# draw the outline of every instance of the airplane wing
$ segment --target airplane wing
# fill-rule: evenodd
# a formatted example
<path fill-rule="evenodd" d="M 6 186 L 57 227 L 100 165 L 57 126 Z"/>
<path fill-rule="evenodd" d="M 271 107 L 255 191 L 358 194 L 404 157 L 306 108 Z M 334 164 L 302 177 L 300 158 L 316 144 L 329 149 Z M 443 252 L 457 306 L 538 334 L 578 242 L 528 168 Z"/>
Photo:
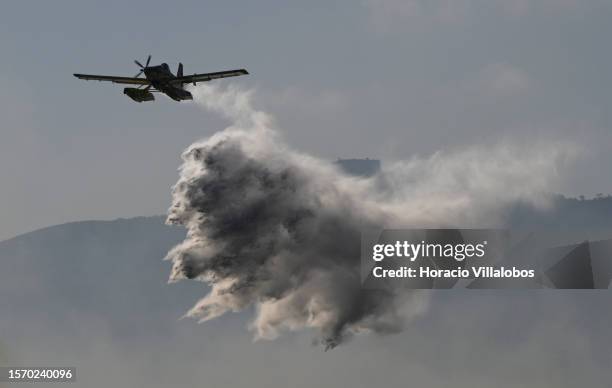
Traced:
<path fill-rule="evenodd" d="M 74 76 L 80 79 L 86 80 L 109 81 L 114 83 L 125 84 L 146 85 L 150 84 L 148 80 L 144 78 L 125 77 L 111 76 L 98 75 L 80 74 L 74 74 Z"/>
<path fill-rule="evenodd" d="M 231 77 L 249 74 L 245 69 L 238 69 L 234 70 L 222 71 L 219 72 L 207 73 L 188 75 L 180 77 L 175 78 L 170 82 L 177 83 L 193 83 L 210 81 L 211 80 L 221 78 Z"/>

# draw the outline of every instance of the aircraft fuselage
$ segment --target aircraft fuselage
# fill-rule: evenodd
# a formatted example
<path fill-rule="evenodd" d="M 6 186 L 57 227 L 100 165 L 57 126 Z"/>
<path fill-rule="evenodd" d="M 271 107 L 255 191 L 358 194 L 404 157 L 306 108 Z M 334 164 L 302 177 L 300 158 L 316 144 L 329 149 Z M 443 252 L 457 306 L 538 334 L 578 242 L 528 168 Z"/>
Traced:
<path fill-rule="evenodd" d="M 174 100 L 178 101 L 185 100 L 192 100 L 193 98 L 190 92 L 185 90 L 182 84 L 176 87 L 176 83 L 170 82 L 177 78 L 171 71 L 169 67 L 166 63 L 160 64 L 162 65 L 147 67 L 143 70 L 146 77 L 154 88 L 165 94 Z"/>

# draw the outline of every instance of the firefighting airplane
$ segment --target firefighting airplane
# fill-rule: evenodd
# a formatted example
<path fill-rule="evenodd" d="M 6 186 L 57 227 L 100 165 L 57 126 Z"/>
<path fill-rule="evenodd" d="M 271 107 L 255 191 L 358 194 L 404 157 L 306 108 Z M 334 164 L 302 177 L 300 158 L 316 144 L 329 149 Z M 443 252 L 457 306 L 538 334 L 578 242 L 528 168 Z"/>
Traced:
<path fill-rule="evenodd" d="M 155 99 L 152 93 L 157 92 L 164 93 L 175 101 L 188 100 L 192 100 L 193 96 L 190 92 L 184 89 L 185 84 L 210 81 L 214 79 L 244 75 L 249 74 L 245 69 L 240 69 L 208 73 L 188 75 L 183 75 L 183 64 L 179 63 L 176 76 L 172 73 L 167 63 L 163 63 L 157 66 L 149 66 L 151 56 L 149 55 L 144 66 L 137 60 L 133 61 L 141 68 L 140 72 L 133 77 L 127 77 L 81 74 L 74 74 L 75 77 L 85 80 L 109 81 L 114 83 L 123 84 L 140 85 L 136 88 L 130 87 L 126 87 L 123 92 L 135 101 L 140 103 L 144 101 L 152 101 Z M 138 78 L 143 72 L 146 78 Z"/>

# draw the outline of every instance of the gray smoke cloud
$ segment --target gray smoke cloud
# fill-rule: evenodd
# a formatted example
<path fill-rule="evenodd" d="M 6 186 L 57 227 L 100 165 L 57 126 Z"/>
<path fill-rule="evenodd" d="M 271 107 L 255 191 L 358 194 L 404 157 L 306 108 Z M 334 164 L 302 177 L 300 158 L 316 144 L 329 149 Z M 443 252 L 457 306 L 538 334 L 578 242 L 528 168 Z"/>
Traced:
<path fill-rule="evenodd" d="M 285 143 L 271 116 L 252 107 L 253 92 L 235 88 L 204 85 L 193 90 L 196 103 L 229 119 L 232 125 L 207 139 L 194 143 L 183 153 L 179 179 L 173 189 L 173 200 L 166 222 L 185 226 L 188 232 L 184 241 L 169 252 L 167 258 L 173 264 L 170 280 L 193 279 L 207 283 L 211 290 L 185 315 L 204 321 L 253 306 L 256 312 L 250 327 L 257 339 L 274 339 L 283 331 L 309 329 L 315 331 L 315 340 L 330 349 L 354 334 L 366 332 L 386 333 L 400 331 L 407 321 L 426 310 L 428 294 L 400 289 L 365 290 L 360 285 L 360 233 L 363 228 L 401 227 L 437 227 L 453 225 L 463 227 L 487 227 L 500 225 L 504 208 L 519 200 L 546 207 L 546 193 L 553 190 L 559 179 L 558 167 L 575 154 L 575 148 L 563 143 L 530 145 L 504 144 L 435 153 L 428 157 L 390 163 L 378 177 L 358 178 L 345 175 L 332 163 L 294 150 Z"/>

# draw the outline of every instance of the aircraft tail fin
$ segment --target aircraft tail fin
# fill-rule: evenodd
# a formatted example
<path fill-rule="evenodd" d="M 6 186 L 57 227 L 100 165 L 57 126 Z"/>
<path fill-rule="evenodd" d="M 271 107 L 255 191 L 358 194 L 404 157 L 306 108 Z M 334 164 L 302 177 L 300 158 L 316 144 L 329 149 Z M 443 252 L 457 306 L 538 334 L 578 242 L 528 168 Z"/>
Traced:
<path fill-rule="evenodd" d="M 177 75 L 175 76 L 179 77 L 182 77 L 183 75 L 183 64 L 181 63 L 180 62 L 178 66 Z"/>

